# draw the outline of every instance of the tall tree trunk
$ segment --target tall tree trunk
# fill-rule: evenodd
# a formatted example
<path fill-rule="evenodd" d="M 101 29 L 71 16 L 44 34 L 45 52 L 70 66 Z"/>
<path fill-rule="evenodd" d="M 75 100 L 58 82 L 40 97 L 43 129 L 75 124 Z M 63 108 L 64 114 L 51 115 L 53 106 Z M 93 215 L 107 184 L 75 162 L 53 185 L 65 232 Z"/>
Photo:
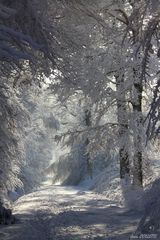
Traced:
<path fill-rule="evenodd" d="M 128 142 L 128 122 L 127 111 L 125 95 L 126 94 L 124 90 L 124 75 L 122 76 L 115 75 L 116 81 L 117 99 L 117 112 L 119 127 L 119 134 L 120 142 L 119 153 L 120 171 L 120 178 L 123 179 L 130 175 L 130 171 L 129 156 L 127 149 L 126 143 Z"/>
<path fill-rule="evenodd" d="M 133 131 L 134 151 L 133 162 L 134 167 L 133 174 L 133 183 L 135 186 L 139 186 L 142 187 L 143 185 L 143 180 L 142 161 L 142 127 L 143 129 L 142 122 L 143 118 L 142 117 L 142 97 L 143 87 L 139 72 L 138 70 L 134 69 L 133 70 L 134 75 L 133 94 L 132 104 L 133 108 L 133 114 L 134 118 Z"/>
<path fill-rule="evenodd" d="M 142 114 L 142 103 L 143 81 L 142 70 L 143 54 L 143 50 L 140 48 L 141 44 L 141 30 L 139 27 L 139 23 L 141 20 L 142 8 L 142 1 L 136 1 L 136 2 L 133 6 L 132 4 L 133 10 L 133 11 L 137 12 L 137 15 L 134 19 L 132 24 L 134 26 L 132 31 L 133 39 L 133 46 L 132 44 L 133 50 L 133 94 L 132 98 L 133 114 L 133 134 L 134 150 L 133 163 L 134 167 L 133 172 L 133 184 L 134 186 L 143 187 L 143 182 L 142 161 L 142 143 L 143 139 L 142 128 L 143 130 L 142 121 L 143 121 Z"/>
<path fill-rule="evenodd" d="M 90 158 L 90 154 L 87 152 L 87 148 L 89 144 L 89 139 L 87 138 L 85 143 L 86 145 L 86 150 L 87 154 L 86 152 L 86 157 L 87 171 L 91 179 L 92 179 L 93 175 L 93 168 L 92 163 Z M 91 121 L 91 111 L 87 109 L 86 111 L 85 109 L 85 124 L 87 127 L 91 127 L 92 122 Z"/>

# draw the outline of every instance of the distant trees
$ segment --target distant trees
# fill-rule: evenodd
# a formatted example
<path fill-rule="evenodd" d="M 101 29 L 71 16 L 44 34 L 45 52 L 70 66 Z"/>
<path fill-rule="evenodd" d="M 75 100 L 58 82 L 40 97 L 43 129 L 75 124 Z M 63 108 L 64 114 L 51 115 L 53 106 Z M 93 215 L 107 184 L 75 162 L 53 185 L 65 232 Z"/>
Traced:
<path fill-rule="evenodd" d="M 21 91 L 21 100 L 27 111 L 29 116 L 29 124 L 25 130 L 24 149 L 25 156 L 24 157 L 24 163 L 21 167 L 21 171 L 19 177 L 23 183 L 23 187 L 19 190 L 26 193 L 31 191 L 35 188 L 39 186 L 39 185 L 44 179 L 43 170 L 48 166 L 51 161 L 53 157 L 53 152 L 55 151 L 53 141 L 53 137 L 58 127 L 58 123 L 52 114 L 50 107 L 50 103 L 47 99 L 46 93 L 45 93 L 44 89 L 40 89 L 33 83 L 32 89 L 26 88 Z"/>
<path fill-rule="evenodd" d="M 60 127 L 55 134 L 55 141 L 60 145 L 60 150 L 57 146 L 56 150 L 58 153 L 58 158 L 54 159 L 44 172 L 52 176 L 53 178 L 53 182 L 60 182 L 63 184 L 77 184 L 81 181 L 86 177 L 92 177 L 92 173 L 93 169 L 92 164 L 92 160 L 90 157 L 88 147 L 89 143 L 88 134 L 88 130 L 91 126 L 92 117 L 91 114 L 92 108 L 86 103 L 86 99 L 83 95 L 79 93 L 72 96 L 62 104 L 58 103 L 58 109 L 55 104 L 52 110 L 53 114 L 57 116 L 59 121 Z"/>

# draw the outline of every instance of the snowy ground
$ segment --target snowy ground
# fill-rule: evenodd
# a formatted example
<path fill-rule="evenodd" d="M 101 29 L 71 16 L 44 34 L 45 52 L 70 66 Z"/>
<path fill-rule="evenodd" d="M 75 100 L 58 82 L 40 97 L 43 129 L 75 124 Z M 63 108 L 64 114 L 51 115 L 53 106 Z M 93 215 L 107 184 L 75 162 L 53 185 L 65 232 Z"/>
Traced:
<path fill-rule="evenodd" d="M 122 240 L 129 239 L 137 224 L 139 218 L 138 214 L 136 214 L 123 208 L 117 207 L 115 202 L 108 201 L 107 198 L 100 194 L 96 194 L 90 191 L 85 191 L 83 188 L 55 186 L 43 186 L 40 190 L 24 196 L 17 201 L 14 206 L 14 213 L 18 220 L 15 225 L 7 226 L 0 226 L 0 240 L 81 240 L 85 239 L 104 240 Z"/>

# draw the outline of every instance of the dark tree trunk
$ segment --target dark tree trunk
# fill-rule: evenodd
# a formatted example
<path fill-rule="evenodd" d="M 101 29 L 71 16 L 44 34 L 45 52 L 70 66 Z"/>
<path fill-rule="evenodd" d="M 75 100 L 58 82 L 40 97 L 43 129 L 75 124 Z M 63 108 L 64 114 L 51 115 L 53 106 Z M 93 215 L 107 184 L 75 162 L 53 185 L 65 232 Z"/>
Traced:
<path fill-rule="evenodd" d="M 143 88 L 142 83 L 139 77 L 139 75 L 138 77 L 135 69 L 134 70 L 135 80 L 133 88 L 133 98 L 132 102 L 134 119 L 133 137 L 134 143 L 134 153 L 133 162 L 134 166 L 133 177 L 133 183 L 135 186 L 139 186 L 142 187 L 143 185 L 143 180 L 142 161 L 142 127 L 143 129 L 142 120 L 142 96 Z"/>
<path fill-rule="evenodd" d="M 124 90 L 124 75 L 122 76 L 115 75 L 116 81 L 117 99 L 117 112 L 119 128 L 119 136 L 120 142 L 119 153 L 120 171 L 120 177 L 121 179 L 125 179 L 126 176 L 129 176 L 130 172 L 129 154 L 128 153 L 125 142 L 127 143 L 128 133 L 128 122 L 127 111 L 125 95 L 126 94 Z M 123 138 L 123 142 L 122 140 Z"/>
<path fill-rule="evenodd" d="M 143 136 L 142 131 L 143 127 L 142 120 L 142 104 L 143 82 L 142 65 L 143 59 L 143 52 L 142 48 L 137 47 L 141 45 L 141 31 L 139 27 L 139 22 L 141 18 L 141 3 L 137 1 L 137 4 L 133 5 L 133 10 L 137 11 L 137 17 L 134 18 L 133 23 L 132 23 L 134 27 L 132 31 L 133 39 L 133 62 L 135 67 L 133 67 L 133 94 L 132 98 L 133 114 L 134 119 L 133 128 L 133 138 L 134 146 L 133 167 L 134 165 L 133 174 L 133 184 L 134 186 L 143 187 L 143 182 L 142 161 L 142 141 Z"/>
<path fill-rule="evenodd" d="M 93 174 L 93 168 L 92 163 L 90 158 L 90 154 L 87 152 L 87 148 L 89 144 L 89 139 L 87 138 L 85 143 L 86 147 L 86 160 L 87 168 L 87 172 L 92 180 Z M 91 111 L 89 110 L 85 110 L 85 124 L 87 127 L 91 127 L 92 124 L 91 119 Z"/>

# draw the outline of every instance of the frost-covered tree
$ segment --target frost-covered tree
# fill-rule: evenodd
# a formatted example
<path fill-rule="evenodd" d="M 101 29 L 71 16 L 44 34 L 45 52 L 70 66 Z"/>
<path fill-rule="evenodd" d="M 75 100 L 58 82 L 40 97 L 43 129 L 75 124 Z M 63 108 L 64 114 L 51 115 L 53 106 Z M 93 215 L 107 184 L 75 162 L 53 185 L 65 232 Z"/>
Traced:
<path fill-rule="evenodd" d="M 70 95 L 77 91 L 81 90 L 87 96 L 91 99 L 92 103 L 97 106 L 96 120 L 93 126 L 96 133 L 94 135 L 98 140 L 94 142 L 94 148 L 97 141 L 98 146 L 98 142 L 104 136 L 104 132 L 110 132 L 109 127 L 119 126 L 119 122 L 108 123 L 107 115 L 109 114 L 112 106 L 116 111 L 116 104 L 118 93 L 116 96 L 116 91 L 112 85 L 116 84 L 113 79 L 115 74 L 119 73 L 120 76 L 124 74 L 126 65 L 119 66 L 119 64 L 125 64 L 125 61 L 119 62 L 121 54 L 120 50 L 118 50 L 122 37 L 118 40 L 116 39 L 117 33 L 122 35 L 118 28 L 112 26 L 111 18 L 106 23 L 103 19 L 96 18 L 96 15 L 92 12 L 94 8 L 98 9 L 100 12 L 100 5 L 92 3 L 91 12 L 87 3 L 86 5 L 76 4 L 76 10 L 82 14 L 81 18 L 81 22 L 75 22 L 75 27 L 80 30 L 82 36 L 83 42 L 82 48 L 78 49 L 72 54 L 68 54 L 68 58 L 70 63 L 69 67 L 67 71 L 68 76 L 62 72 L 58 72 L 61 74 L 57 74 L 57 81 L 53 81 L 52 89 L 59 94 L 60 101 L 63 101 Z M 124 165 L 124 153 L 126 146 L 122 146 L 120 152 L 121 164 L 121 168 L 128 169 L 128 159 L 126 154 L 127 161 Z M 100 19 L 106 26 L 106 33 L 103 33 L 99 23 Z M 125 95 L 131 85 L 125 89 L 127 90 L 121 88 L 122 94 L 120 91 L 118 95 Z M 107 149 L 109 145 L 105 145 L 109 139 L 103 140 L 103 146 L 100 147 Z M 105 116 L 106 119 L 101 126 L 97 126 L 100 124 L 102 117 L 104 121 Z M 124 120 L 120 119 L 120 125 L 124 127 Z M 121 106 L 121 118 L 124 114 Z M 111 35 L 107 37 L 108 30 Z M 72 14 L 73 22 L 75 16 Z M 121 104 L 126 99 L 121 100 Z M 121 169 L 121 176 L 126 174 L 123 174 Z M 113 133 L 113 139 L 116 137 Z M 106 134 L 106 138 L 110 135 Z M 126 170 L 128 174 L 130 170 Z M 111 26 L 113 27 L 111 33 Z M 122 134 L 126 137 L 128 135 Z M 92 15 L 90 20 L 91 13 Z"/>
<path fill-rule="evenodd" d="M 6 86 L 1 88 L 1 125 L 0 129 L 1 133 L 1 156 L 0 163 L 1 167 L 0 178 L 1 182 L 0 187 L 1 192 L 0 193 L 1 197 L 6 196 L 8 191 L 12 191 L 16 186 L 22 186 L 22 182 L 20 180 L 18 176 L 20 172 L 21 166 L 23 164 L 24 156 L 24 146 L 22 138 L 24 137 L 24 124 L 26 124 L 27 115 L 26 111 L 22 104 L 19 103 L 18 97 L 14 96 L 12 89 Z"/>
<path fill-rule="evenodd" d="M 0 10 L 0 15 L 1 23 L 0 34 L 1 38 L 0 43 L 1 58 L 0 59 L 2 63 L 1 66 L 1 71 L 6 72 L 7 75 L 10 68 L 14 70 L 22 66 L 23 62 L 19 60 L 28 60 L 33 67 L 38 59 L 43 61 L 43 57 L 50 60 L 54 61 L 53 52 L 52 47 L 49 48 L 49 34 L 48 29 L 49 19 L 46 23 L 45 14 L 47 8 L 47 4 L 42 1 L 37 4 L 36 1 L 15 1 L 11 1 L 1 1 Z M 8 62 L 8 67 L 6 66 Z"/>
<path fill-rule="evenodd" d="M 17 188 L 22 187 L 23 183 L 22 179 L 20 177 L 23 164 L 24 166 L 25 154 L 25 147 L 24 141 L 26 132 L 26 126 L 28 123 L 28 113 L 25 107 L 23 106 L 17 85 L 25 79 L 27 82 L 31 82 L 36 73 L 37 78 L 40 79 L 43 72 L 47 75 L 50 66 L 54 66 L 54 59 L 51 44 L 49 49 L 49 38 L 47 37 L 49 24 L 46 24 L 43 16 L 46 6 L 43 2 L 37 5 L 36 2 L 30 1 L 11 1 L 1 1 L 0 6 L 0 19 L 1 23 L 0 30 L 0 69 L 1 77 L 0 81 L 1 89 L 0 95 L 1 101 L 0 105 L 1 119 L 1 125 L 0 129 L 1 133 L 1 148 L 0 153 L 1 157 L 0 162 L 1 169 L 0 174 L 0 201 L 3 202 L 8 192 L 13 191 Z"/>
<path fill-rule="evenodd" d="M 111 96 L 111 99 L 116 99 L 116 91 L 110 91 L 109 93 L 110 88 L 107 88 L 107 81 L 106 77 L 107 73 L 119 73 L 119 75 L 124 76 L 126 89 L 122 90 L 122 94 L 126 95 L 130 93 L 128 100 L 131 104 L 132 114 L 130 120 L 130 131 L 132 131 L 133 141 L 133 148 L 134 153 L 133 158 L 133 163 L 134 167 L 133 174 L 133 181 L 135 185 L 142 186 L 143 178 L 142 168 L 143 148 L 145 140 L 144 134 L 142 129 L 144 129 L 142 107 L 142 95 L 146 79 L 148 83 L 150 79 L 145 75 L 152 72 L 149 58 L 150 60 L 153 53 L 157 54 L 158 48 L 157 42 L 154 46 L 151 45 L 157 40 L 155 36 L 158 30 L 158 9 L 155 7 L 156 3 L 143 1 L 136 3 L 128 1 L 110 1 L 111 4 L 106 5 L 102 0 L 100 4 L 95 4 L 95 1 L 90 7 L 82 1 L 78 3 L 73 3 L 75 8 L 86 14 L 86 24 L 81 25 L 81 32 L 87 37 L 86 33 L 84 29 L 91 27 L 92 31 L 89 32 L 88 37 L 90 45 L 92 44 L 93 48 L 90 47 L 90 54 L 87 55 L 88 47 L 86 52 L 84 44 L 84 54 L 82 55 L 81 62 L 85 62 L 86 69 L 83 64 L 83 70 L 79 73 L 77 69 L 74 69 L 74 62 L 77 66 L 81 66 L 81 64 L 77 64 L 76 51 L 74 55 L 69 55 L 71 65 L 69 73 L 70 81 L 66 84 L 65 79 L 62 74 L 62 78 L 55 87 L 61 86 L 61 93 L 66 94 L 62 90 L 66 86 L 67 92 L 72 93 L 74 90 L 81 89 L 92 97 L 93 100 L 102 102 L 105 110 L 108 105 L 104 102 L 106 101 L 106 96 Z M 104 28 L 106 27 L 106 35 L 103 35 L 103 40 L 97 40 L 94 33 L 101 35 L 97 30 L 95 21 Z M 110 48 L 117 49 L 112 52 L 113 58 L 110 53 Z M 90 62 L 92 65 L 92 71 L 88 71 Z M 102 58 L 100 56 L 106 57 L 106 61 L 102 62 Z M 106 37 L 110 29 L 111 37 Z M 101 47 L 102 51 L 98 53 L 98 48 Z M 111 62 L 111 64 L 107 64 L 108 58 Z M 87 76 L 84 72 L 85 68 L 87 72 Z M 155 47 L 155 51 L 154 53 L 152 47 Z M 86 65 L 86 58 L 89 59 Z M 95 48 L 97 52 L 94 56 Z M 150 14 L 152 14 L 152 18 L 150 19 Z M 88 18 L 93 19 L 88 21 L 87 22 Z M 122 60 L 119 61 L 121 55 Z M 98 67 L 94 70 L 94 66 Z M 126 159 L 128 159 L 126 151 Z M 94 21 L 94 26 L 92 29 L 93 23 Z M 98 99 L 95 100 L 96 95 Z M 109 102 L 107 98 L 107 103 Z"/>

